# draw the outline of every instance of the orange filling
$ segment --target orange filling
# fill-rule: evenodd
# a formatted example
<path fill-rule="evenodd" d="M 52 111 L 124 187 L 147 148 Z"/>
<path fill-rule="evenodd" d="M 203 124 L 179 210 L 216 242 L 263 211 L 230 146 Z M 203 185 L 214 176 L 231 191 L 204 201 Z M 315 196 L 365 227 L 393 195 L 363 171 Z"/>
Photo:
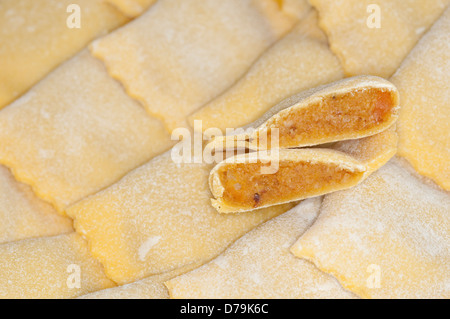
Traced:
<path fill-rule="evenodd" d="M 334 136 L 341 136 L 348 133 L 361 132 L 371 129 L 389 120 L 395 104 L 395 97 L 390 91 L 377 89 L 366 89 L 340 95 L 335 95 L 324 98 L 320 103 L 303 108 L 298 109 L 275 118 L 267 124 L 279 129 L 279 139 L 280 147 L 290 147 Z"/>
<path fill-rule="evenodd" d="M 223 196 L 224 202 L 233 207 L 246 208 L 250 209 L 308 197 L 343 188 L 354 185 L 362 175 L 362 172 L 353 172 L 333 164 L 284 161 L 280 161 L 278 171 L 273 174 L 261 174 L 262 163 L 246 163 L 232 164 L 222 167 L 219 171 L 219 177 L 225 189 Z"/>

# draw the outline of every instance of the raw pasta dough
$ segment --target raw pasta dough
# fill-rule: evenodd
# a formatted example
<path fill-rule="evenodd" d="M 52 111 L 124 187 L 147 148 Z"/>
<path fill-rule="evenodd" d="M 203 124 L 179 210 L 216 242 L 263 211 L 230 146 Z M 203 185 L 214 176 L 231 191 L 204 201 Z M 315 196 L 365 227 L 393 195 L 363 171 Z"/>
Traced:
<path fill-rule="evenodd" d="M 160 275 L 156 275 L 145 278 L 144 279 L 120 286 L 107 289 L 101 290 L 79 297 L 81 299 L 169 299 L 169 294 L 164 282 L 200 266 L 200 265 L 194 263 Z"/>
<path fill-rule="evenodd" d="M 388 77 L 392 75 L 405 57 L 424 33 L 433 23 L 445 9 L 450 2 L 449 0 L 336 0 L 332 1 L 326 0 L 310 0 L 311 4 L 319 11 L 320 25 L 328 35 L 331 48 L 341 60 L 346 74 L 350 76 L 364 74 L 368 74 Z M 372 20 L 371 16 L 374 12 L 369 5 L 377 5 L 380 10 L 380 28 L 369 27 Z"/>
<path fill-rule="evenodd" d="M 17 182 L 7 168 L 0 166 L 0 243 L 9 242 L 32 237 L 51 236 L 66 233 L 73 232 L 72 221 L 68 218 L 59 215 L 53 207 L 36 197 L 28 185 Z"/>
<path fill-rule="evenodd" d="M 335 276 L 344 287 L 362 297 L 383 298 L 450 298 L 449 264 L 450 252 L 450 199 L 448 194 L 435 187 L 427 186 L 401 166 L 397 160 L 393 159 L 361 184 L 348 190 L 327 195 L 322 206 L 320 215 L 314 224 L 298 241 L 292 248 L 292 252 L 299 257 L 311 260 L 322 270 Z"/>
<path fill-rule="evenodd" d="M 302 149 L 282 149 L 274 154 L 263 152 L 240 155 L 228 158 L 214 167 L 210 174 L 210 187 L 214 198 L 211 203 L 220 213 L 240 212 L 319 195 L 351 187 L 359 183 L 382 166 L 395 155 L 397 148 L 397 137 L 394 126 L 380 133 L 365 138 L 343 141 L 329 145 L 329 149 L 320 148 Z M 274 160 L 278 165 L 272 165 Z"/>
<path fill-rule="evenodd" d="M 111 75 L 121 81 L 130 95 L 143 103 L 149 113 L 163 120 L 169 131 L 181 126 L 186 126 L 185 117 L 223 91 L 241 76 L 261 53 L 293 25 L 294 21 L 281 12 L 273 0 L 160 0 L 142 16 L 114 33 L 96 41 L 91 46 L 91 53 L 104 61 Z"/>
<path fill-rule="evenodd" d="M 144 12 L 144 11 L 157 1 L 155 0 L 105 0 L 115 6 L 125 14 L 130 17 L 134 17 L 138 16 Z"/>
<path fill-rule="evenodd" d="M 101 0 L 41 0 L 37 1 L 29 0 L 1 0 L 0 6 L 0 109 L 22 94 L 59 64 L 79 51 L 95 38 L 102 35 L 126 22 L 126 18 L 118 11 L 106 4 Z M 70 29 L 67 25 L 67 20 L 71 14 L 67 9 L 70 4 L 78 4 L 81 10 L 81 28 L 74 28 Z"/>
<path fill-rule="evenodd" d="M 286 14 L 290 15 L 298 19 L 301 19 L 307 11 L 308 12 L 311 8 L 311 7 L 308 1 L 309 0 L 274 0 Z"/>
<path fill-rule="evenodd" d="M 290 253 L 289 248 L 295 241 L 314 221 L 317 216 L 320 207 L 321 197 L 306 200 L 288 212 L 269 221 L 248 233 L 238 240 L 217 258 L 205 265 L 191 272 L 166 282 L 171 298 L 256 298 L 354 298 L 353 294 L 344 290 L 334 278 L 322 272 L 309 262 L 295 257 Z"/>
<path fill-rule="evenodd" d="M 101 62 L 90 56 L 88 52 L 84 51 L 60 67 L 25 95 L 0 112 L 0 162 L 11 168 L 17 179 L 32 185 L 35 192 L 42 198 L 54 204 L 58 211 L 63 212 L 66 206 L 113 183 L 131 170 L 170 147 L 172 143 L 162 124 L 157 120 L 148 116 L 143 108 L 126 94 L 118 82 L 109 77 Z"/>
<path fill-rule="evenodd" d="M 116 285 L 104 275 L 102 265 L 90 256 L 87 244 L 79 235 L 73 233 L 65 235 L 24 240 L 0 245 L 0 298 L 27 298 L 72 298 L 98 290 L 112 287 Z M 81 274 L 80 288 L 75 287 L 77 278 L 76 274 Z"/>
<path fill-rule="evenodd" d="M 447 9 L 443 15 L 417 45 L 404 61 L 399 69 L 391 79 L 397 86 L 401 95 L 402 105 L 398 123 L 399 145 L 399 155 L 406 158 L 419 173 L 432 179 L 444 189 L 450 190 L 450 94 L 450 9 Z"/>
<path fill-rule="evenodd" d="M 80 297 L 77 299 L 169 299 L 169 295 L 167 289 L 163 283 L 159 283 L 149 282 L 148 284 L 145 279 L 140 281 L 135 282 L 121 286 L 98 291 Z"/>
<path fill-rule="evenodd" d="M 211 205 L 208 178 L 212 165 L 204 164 L 178 164 L 173 161 L 170 151 L 156 157 L 146 164 L 131 172 L 116 184 L 76 204 L 68 209 L 68 214 L 75 219 L 75 229 L 88 239 L 92 254 L 102 262 L 109 278 L 122 285 L 152 275 L 160 274 L 196 263 L 204 263 L 217 256 L 232 242 L 259 224 L 289 209 L 293 205 L 283 205 L 257 211 L 250 214 L 221 215 Z"/>
<path fill-rule="evenodd" d="M 334 54 L 329 50 L 326 38 L 317 25 L 317 16 L 315 12 L 310 12 L 307 18 L 300 22 L 294 29 L 265 52 L 253 65 L 245 76 L 228 90 L 207 104 L 189 117 L 189 124 L 194 128 L 194 120 L 201 120 L 203 129 L 214 127 L 220 128 L 225 134 L 225 128 L 235 128 L 243 126 L 256 120 L 272 107 L 284 99 L 307 89 L 338 80 L 344 76 L 340 63 Z"/>

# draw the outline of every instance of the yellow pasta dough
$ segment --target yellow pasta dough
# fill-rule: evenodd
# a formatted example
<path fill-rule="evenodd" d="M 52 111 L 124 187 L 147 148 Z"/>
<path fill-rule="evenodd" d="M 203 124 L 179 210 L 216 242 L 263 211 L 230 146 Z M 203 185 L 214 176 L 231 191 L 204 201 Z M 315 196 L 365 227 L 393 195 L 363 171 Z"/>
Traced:
<path fill-rule="evenodd" d="M 42 198 L 54 204 L 61 213 L 66 206 L 115 182 L 129 171 L 170 147 L 172 143 L 162 124 L 158 120 L 150 118 L 143 108 L 126 94 L 118 82 L 109 77 L 101 62 L 91 56 L 85 51 L 61 66 L 37 85 L 25 95 L 0 112 L 0 162 L 11 168 L 18 180 L 32 185 L 35 192 Z"/>
<path fill-rule="evenodd" d="M 0 6 L 0 108 L 5 106 L 26 91 L 59 64 L 72 56 L 79 51 L 95 38 L 125 23 L 127 19 L 119 11 L 100 0 L 41 0 L 37 1 L 29 0 L 1 0 Z M 80 28 L 69 28 L 67 22 L 72 23 L 73 5 L 78 5 L 80 12 Z"/>
<path fill-rule="evenodd" d="M 355 75 L 368 74 L 388 77 L 392 75 L 405 57 L 424 33 L 442 13 L 450 2 L 449 0 L 337 0 L 333 1 L 325 0 L 310 0 L 311 4 L 319 11 L 320 25 L 328 35 L 331 48 L 341 60 L 346 74 L 351 76 Z"/>
<path fill-rule="evenodd" d="M 338 80 L 343 77 L 342 67 L 336 56 L 329 50 L 326 38 L 317 25 L 317 16 L 315 12 L 310 12 L 306 18 L 302 21 L 290 32 L 270 48 L 255 62 L 247 73 L 235 84 L 228 90 L 207 104 L 189 117 L 189 124 L 194 128 L 194 120 L 201 120 L 203 129 L 214 127 L 220 128 L 225 134 L 225 128 L 238 128 L 256 120 L 273 106 L 288 97 L 310 88 Z"/>
<path fill-rule="evenodd" d="M 394 158 L 362 183 L 351 189 L 327 195 L 324 200 L 319 217 L 311 228 L 292 246 L 292 251 L 296 256 L 310 260 L 322 270 L 335 276 L 344 287 L 362 297 L 371 298 L 450 298 L 448 274 L 450 270 L 448 261 L 450 257 L 449 245 L 450 231 L 450 199 L 448 194 L 434 187 L 425 184 L 406 169 Z"/>
<path fill-rule="evenodd" d="M 286 14 L 290 15 L 298 19 L 301 19 L 304 15 L 305 13 L 311 9 L 311 7 L 308 1 L 309 0 L 274 0 Z"/>
<path fill-rule="evenodd" d="M 76 204 L 68 209 L 68 214 L 75 219 L 75 227 L 78 232 L 88 239 L 92 254 L 102 262 L 109 277 L 119 284 L 124 284 L 153 275 L 157 275 L 196 263 L 204 263 L 217 256 L 232 242 L 259 224 L 289 209 L 292 205 L 277 206 L 247 214 L 221 215 L 211 205 L 208 178 L 212 166 L 208 164 L 178 164 L 173 161 L 169 152 L 156 157 L 146 164 L 131 172 L 116 184 Z"/>
<path fill-rule="evenodd" d="M 94 291 L 111 287 L 116 285 L 104 275 L 102 267 L 98 262 L 90 256 L 87 244 L 79 235 L 74 233 L 64 235 L 24 240 L 0 245 L 0 298 L 73 298 Z"/>
<path fill-rule="evenodd" d="M 154 3 L 157 1 L 155 0 L 105 0 L 115 6 L 125 14 L 130 17 L 135 17 L 141 14 Z"/>
<path fill-rule="evenodd" d="M 7 168 L 0 165 L 0 243 L 9 242 L 32 237 L 51 236 L 66 233 L 73 232 L 72 221 L 68 218 L 59 215 L 53 207 L 36 197 L 28 185 L 17 182 Z"/>
<path fill-rule="evenodd" d="M 130 95 L 143 103 L 149 113 L 164 121 L 169 131 L 180 126 L 185 126 L 185 117 L 223 91 L 241 76 L 261 53 L 293 25 L 294 21 L 284 14 L 273 0 L 189 0 L 160 0 L 153 5 L 151 9 L 134 21 L 110 35 L 96 41 L 91 46 L 91 52 L 106 63 L 108 70 L 112 76 L 120 80 Z"/>
<path fill-rule="evenodd" d="M 398 124 L 399 144 L 399 155 L 407 159 L 419 173 L 432 179 L 444 189 L 450 190 L 450 108 L 449 104 L 450 98 L 450 8 L 441 17 L 407 57 L 399 69 L 391 79 L 397 86 L 401 95 L 402 103 Z"/>
<path fill-rule="evenodd" d="M 221 255 L 207 264 L 191 272 L 166 282 L 171 298 L 239 298 L 338 298 L 354 298 L 353 294 L 344 290 L 334 278 L 322 272 L 309 262 L 295 257 L 290 253 L 289 248 L 306 229 L 314 222 L 320 208 L 321 198 L 307 199 L 288 212 L 269 221 L 246 234 L 232 245 Z"/>
<path fill-rule="evenodd" d="M 164 282 L 200 266 L 201 265 L 195 263 L 158 275 L 152 276 L 120 286 L 101 290 L 79 297 L 81 299 L 169 299 L 169 293 L 166 286 L 165 287 Z"/>

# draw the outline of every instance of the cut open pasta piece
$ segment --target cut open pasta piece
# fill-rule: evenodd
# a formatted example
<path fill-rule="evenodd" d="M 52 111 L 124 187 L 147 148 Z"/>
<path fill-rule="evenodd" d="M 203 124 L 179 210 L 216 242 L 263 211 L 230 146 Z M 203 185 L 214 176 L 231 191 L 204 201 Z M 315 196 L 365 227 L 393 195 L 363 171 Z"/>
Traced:
<path fill-rule="evenodd" d="M 267 205 L 271 205 L 288 200 L 289 194 L 303 194 L 296 199 L 314 196 L 319 194 L 349 187 L 355 185 L 383 166 L 396 154 L 398 138 L 394 126 L 382 132 L 365 138 L 338 142 L 329 146 L 330 149 L 286 149 L 273 152 L 273 156 L 278 162 L 278 166 L 274 166 L 270 161 L 270 154 L 266 152 L 252 153 L 232 157 L 219 164 L 211 171 L 210 180 L 210 186 L 215 197 L 223 196 L 226 190 L 230 191 L 225 198 L 213 200 L 213 205 L 221 212 L 232 212 L 252 209 L 251 205 L 261 207 L 263 197 Z M 339 168 L 334 164 L 327 163 L 328 158 L 333 161 L 338 158 L 351 166 L 356 164 L 357 170 L 349 174 L 347 169 Z M 297 163 L 282 163 L 282 158 L 303 158 L 303 162 Z M 309 158 L 312 162 L 319 161 L 315 165 L 304 163 Z M 316 186 L 324 185 L 322 189 Z"/>
<path fill-rule="evenodd" d="M 396 120 L 399 107 L 399 98 L 397 90 L 393 84 L 381 78 L 370 76 L 360 76 L 342 80 L 295 95 L 283 101 L 274 107 L 258 120 L 246 127 L 248 131 L 242 134 L 225 136 L 216 138 L 205 147 L 215 150 L 221 150 L 229 147 L 231 139 L 238 146 L 244 146 L 252 150 L 270 149 L 273 145 L 274 137 L 278 140 L 276 147 L 283 148 L 291 148 L 309 146 L 344 140 L 366 137 L 383 131 L 393 124 Z"/>
<path fill-rule="evenodd" d="M 369 74 L 387 77 L 392 75 L 405 57 L 425 32 L 443 12 L 450 2 L 449 0 L 338 0 L 331 1 L 326 0 L 310 0 L 311 4 L 319 11 L 320 25 L 327 34 L 330 42 L 331 50 L 336 53 L 342 62 L 345 72 L 349 76 Z"/>
<path fill-rule="evenodd" d="M 315 148 L 317 149 L 299 149 L 293 150 L 285 149 L 269 152 L 257 152 L 239 155 L 229 158 L 215 166 L 210 175 L 209 181 L 211 191 L 214 197 L 212 204 L 218 211 L 223 213 L 247 211 L 277 204 L 295 201 L 354 186 L 364 178 L 366 169 L 364 165 L 350 156 L 334 150 Z"/>

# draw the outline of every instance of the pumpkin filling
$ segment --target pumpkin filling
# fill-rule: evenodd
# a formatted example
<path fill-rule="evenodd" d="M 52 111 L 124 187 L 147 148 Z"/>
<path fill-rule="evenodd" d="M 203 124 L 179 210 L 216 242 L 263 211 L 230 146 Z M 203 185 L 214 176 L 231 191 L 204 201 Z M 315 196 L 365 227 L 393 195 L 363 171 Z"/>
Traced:
<path fill-rule="evenodd" d="M 394 94 L 387 90 L 373 89 L 363 89 L 344 94 L 328 96 L 318 103 L 311 105 L 307 107 L 294 109 L 288 112 L 281 112 L 280 115 L 268 121 L 268 126 L 279 129 L 279 142 L 280 147 L 292 147 L 303 144 L 314 143 L 319 139 L 326 139 L 330 137 L 337 137 L 356 132 L 363 132 L 372 129 L 389 120 L 394 110 L 393 109 L 396 103 Z M 270 140 L 270 128 L 268 136 Z"/>
<path fill-rule="evenodd" d="M 347 187 L 354 185 L 362 176 L 363 172 L 349 170 L 335 164 L 285 161 L 281 160 L 279 164 L 279 168 L 277 172 L 273 174 L 261 174 L 261 167 L 265 164 L 259 163 L 242 163 L 230 164 L 223 167 L 218 171 L 219 177 L 224 188 L 223 200 L 228 206 L 252 209 L 258 207 L 280 203 L 304 198 Z"/>

